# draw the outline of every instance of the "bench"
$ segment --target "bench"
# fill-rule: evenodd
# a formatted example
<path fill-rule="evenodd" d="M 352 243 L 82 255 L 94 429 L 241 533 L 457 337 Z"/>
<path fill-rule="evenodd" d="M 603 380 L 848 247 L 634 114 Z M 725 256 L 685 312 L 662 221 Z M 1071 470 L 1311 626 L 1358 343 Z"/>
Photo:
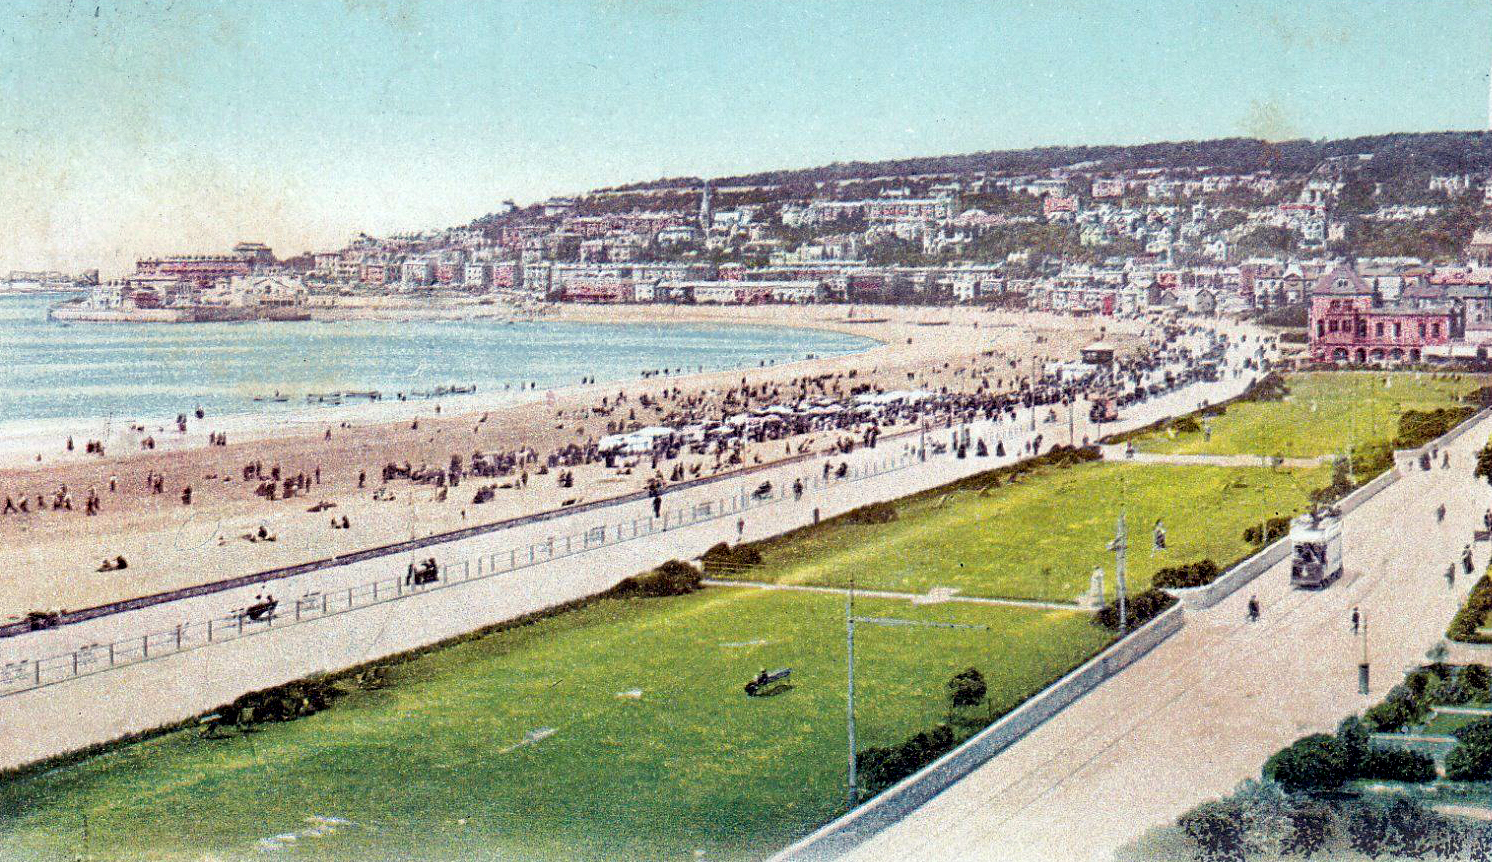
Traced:
<path fill-rule="evenodd" d="M 789 678 L 792 672 L 792 668 L 783 668 L 768 673 L 764 672 L 744 686 L 745 693 L 749 696 L 756 696 L 772 686 Z"/>

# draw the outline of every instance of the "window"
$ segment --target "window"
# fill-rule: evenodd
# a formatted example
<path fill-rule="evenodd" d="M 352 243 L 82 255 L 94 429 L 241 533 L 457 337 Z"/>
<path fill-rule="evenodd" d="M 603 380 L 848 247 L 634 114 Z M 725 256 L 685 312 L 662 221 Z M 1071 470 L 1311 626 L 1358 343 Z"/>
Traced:
<path fill-rule="evenodd" d="M 1432 328 L 1433 332 L 1433 337 L 1439 338 L 1441 334 L 1441 327 L 1439 323 L 1435 323 Z"/>
<path fill-rule="evenodd" d="M 1327 323 L 1323 320 L 1318 320 L 1318 337 L 1323 337 L 1326 333 L 1326 329 Z M 1332 330 L 1335 331 L 1335 325 L 1333 321 Z"/>
<path fill-rule="evenodd" d="M 1426 323 L 1420 322 L 1418 325 L 1419 338 L 1423 339 L 1426 335 Z"/>
<path fill-rule="evenodd" d="M 1338 321 L 1334 319 L 1329 321 L 1329 331 L 1335 334 L 1338 330 Z"/>
<path fill-rule="evenodd" d="M 1393 336 L 1396 340 L 1402 336 L 1402 323 L 1396 321 L 1393 325 Z"/>
<path fill-rule="evenodd" d="M 1380 338 L 1384 336 L 1385 332 L 1385 328 L 1383 322 L 1377 322 L 1375 326 L 1375 336 Z"/>

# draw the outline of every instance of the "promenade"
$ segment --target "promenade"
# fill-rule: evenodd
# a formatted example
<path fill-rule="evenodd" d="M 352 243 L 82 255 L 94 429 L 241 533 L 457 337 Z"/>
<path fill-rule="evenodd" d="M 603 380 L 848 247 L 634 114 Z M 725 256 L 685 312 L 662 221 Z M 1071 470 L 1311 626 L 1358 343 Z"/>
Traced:
<path fill-rule="evenodd" d="M 1290 588 L 1288 558 L 1210 609 L 1186 612 L 1186 627 L 1142 659 L 1042 725 L 913 813 L 847 855 L 849 859 L 992 860 L 1109 859 L 1121 844 L 1254 776 L 1271 753 L 1306 733 L 1332 731 L 1341 719 L 1379 701 L 1442 635 L 1476 576 L 1459 575 L 1452 589 L 1444 577 L 1492 501 L 1492 489 L 1471 476 L 1476 452 L 1492 434 L 1492 419 L 1483 419 L 1449 446 L 1451 469 L 1413 470 L 1345 518 L 1346 575 L 1320 593 Z M 1366 623 L 1366 652 L 1372 672 L 1370 693 L 1358 694 L 1356 669 L 1364 654 L 1364 638 L 1352 635 L 1351 609 L 1358 608 Z M 1246 622 L 1246 602 L 1256 594 L 1263 608 L 1260 622 Z M 1486 543 L 1474 545 L 1478 573 L 1489 562 Z M 1443 501 L 1448 511 L 1440 524 L 1433 510 Z"/>
<path fill-rule="evenodd" d="M 414 550 L 323 566 L 282 579 L 199 595 L 0 640 L 0 664 L 14 669 L 0 695 L 0 767 L 18 765 L 190 717 L 251 690 L 407 650 L 602 591 L 620 580 L 671 558 L 692 558 L 717 542 L 764 538 L 873 501 L 902 496 L 1017 460 L 1022 444 L 1041 433 L 1049 444 L 1065 439 L 1066 421 L 1046 423 L 1024 412 L 1013 421 L 970 425 L 973 438 L 1005 443 L 1006 458 L 956 458 L 950 453 L 922 458 L 918 435 L 883 440 L 880 446 L 833 458 L 849 465 L 845 481 L 822 481 L 819 460 L 764 467 L 746 476 L 725 477 L 665 495 L 665 506 L 676 514 L 666 530 L 646 500 L 633 500 L 430 544 Z M 1253 345 L 1236 350 L 1227 375 L 1217 383 L 1196 385 L 1146 402 L 1104 433 L 1134 427 L 1232 396 L 1248 385 L 1249 375 L 1232 373 Z M 279 598 L 281 621 L 256 628 L 227 621 L 263 593 Z M 401 581 L 408 564 L 431 557 L 443 568 L 438 590 L 406 591 Z M 803 479 L 807 490 L 800 500 L 783 491 Z M 758 500 L 752 491 L 771 481 L 774 495 Z M 1080 421 L 1075 434 L 1097 436 L 1100 430 Z M 928 431 L 933 441 L 953 433 L 949 428 Z M 38 658 L 50 661 L 44 673 L 34 669 Z M 219 620 L 215 634 L 204 630 L 208 620 Z M 568 544 L 567 553 L 542 551 Z"/>

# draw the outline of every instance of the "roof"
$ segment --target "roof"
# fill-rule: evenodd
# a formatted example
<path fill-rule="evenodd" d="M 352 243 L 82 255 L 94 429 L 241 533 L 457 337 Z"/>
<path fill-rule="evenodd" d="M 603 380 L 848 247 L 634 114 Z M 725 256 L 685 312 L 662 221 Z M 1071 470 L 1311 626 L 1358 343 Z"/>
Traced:
<path fill-rule="evenodd" d="M 1356 271 L 1346 266 L 1338 266 L 1322 274 L 1317 280 L 1312 292 L 1313 294 L 1334 295 L 1368 295 L 1374 292 L 1372 288 L 1367 285 Z M 1345 284 L 1338 286 L 1337 281 L 1345 279 Z"/>

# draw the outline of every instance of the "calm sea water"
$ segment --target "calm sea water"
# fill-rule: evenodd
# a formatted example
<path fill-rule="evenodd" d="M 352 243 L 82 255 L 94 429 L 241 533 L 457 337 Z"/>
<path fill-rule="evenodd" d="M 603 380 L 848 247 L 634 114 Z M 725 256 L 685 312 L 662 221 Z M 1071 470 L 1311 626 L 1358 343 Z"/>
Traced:
<path fill-rule="evenodd" d="M 541 390 L 580 383 L 582 377 L 622 381 L 659 368 L 719 370 L 854 352 L 874 344 L 864 337 L 789 328 L 687 324 L 617 325 L 554 322 L 449 321 L 411 322 L 270 322 L 247 324 L 63 324 L 46 321 L 46 310 L 58 296 L 0 295 L 0 425 L 59 419 L 122 419 L 170 416 L 199 407 L 215 415 L 307 409 L 306 394 L 377 390 L 388 396 L 454 385 L 476 385 L 481 396 L 532 382 Z M 289 396 L 287 402 L 255 401 L 277 393 Z"/>

